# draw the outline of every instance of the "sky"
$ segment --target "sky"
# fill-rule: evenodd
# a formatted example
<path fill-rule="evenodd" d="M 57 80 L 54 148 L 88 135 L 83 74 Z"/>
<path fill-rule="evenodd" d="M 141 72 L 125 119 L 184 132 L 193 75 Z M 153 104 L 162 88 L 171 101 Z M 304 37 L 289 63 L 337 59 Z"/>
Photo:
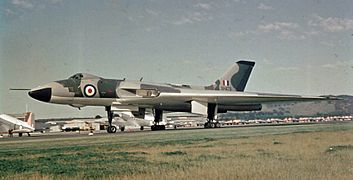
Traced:
<path fill-rule="evenodd" d="M 85 72 L 108 78 L 124 78 L 136 80 L 143 76 L 144 81 L 180 83 L 198 85 L 210 85 L 231 65 L 241 59 L 256 61 L 256 64 L 245 91 L 309 95 L 331 95 L 353 94 L 353 1 L 349 0 L 216 0 L 144 0 L 1 0 L 0 7 L 0 113 L 16 113 L 25 111 L 27 107 L 39 117 L 53 117 L 86 116 L 105 113 L 103 107 L 89 107 L 78 110 L 68 106 L 48 104 L 31 99 L 26 92 L 9 91 L 9 88 L 32 88 L 54 80 L 65 79 L 78 72 Z"/>

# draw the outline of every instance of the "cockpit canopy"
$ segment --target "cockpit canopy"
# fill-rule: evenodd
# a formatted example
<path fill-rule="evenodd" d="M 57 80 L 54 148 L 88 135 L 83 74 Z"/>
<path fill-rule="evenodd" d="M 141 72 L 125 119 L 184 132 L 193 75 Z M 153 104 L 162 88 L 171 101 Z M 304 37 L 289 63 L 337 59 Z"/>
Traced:
<path fill-rule="evenodd" d="M 84 79 L 100 79 L 100 77 L 90 74 L 86 73 L 78 73 L 74 75 L 73 74 L 70 78 L 69 76 L 69 79 L 79 80 Z"/>

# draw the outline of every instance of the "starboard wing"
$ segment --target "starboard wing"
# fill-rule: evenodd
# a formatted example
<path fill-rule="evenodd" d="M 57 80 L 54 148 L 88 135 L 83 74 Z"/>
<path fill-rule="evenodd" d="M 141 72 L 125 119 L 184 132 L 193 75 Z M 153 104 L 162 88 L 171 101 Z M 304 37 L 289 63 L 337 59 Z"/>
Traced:
<path fill-rule="evenodd" d="M 337 100 L 337 98 L 333 97 L 306 96 L 294 95 L 278 94 L 260 93 L 225 91 L 199 90 L 190 90 L 186 92 L 176 93 L 161 93 L 158 97 L 152 98 L 145 98 L 123 99 L 119 99 L 113 104 L 118 105 L 122 105 L 145 106 L 168 105 L 179 105 L 185 103 L 189 103 L 192 101 L 225 105 L 249 104 L 260 103 L 282 102 L 287 101 L 309 101 L 332 100 Z"/>

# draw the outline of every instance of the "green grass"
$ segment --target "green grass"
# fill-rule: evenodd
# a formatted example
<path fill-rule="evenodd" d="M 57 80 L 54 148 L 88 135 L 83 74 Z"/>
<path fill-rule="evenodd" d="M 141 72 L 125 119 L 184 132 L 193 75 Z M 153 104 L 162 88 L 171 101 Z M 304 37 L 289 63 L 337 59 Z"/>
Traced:
<path fill-rule="evenodd" d="M 32 138 L 23 138 L 23 141 L 11 141 L 7 139 L 0 140 L 0 179 L 66 179 L 70 178 L 91 179 L 103 178 L 112 179 L 120 178 L 125 179 L 188 179 L 197 177 L 201 179 L 316 179 L 353 179 L 353 122 L 347 123 L 322 124 L 289 126 L 275 126 L 240 128 L 226 128 L 202 130 L 184 130 L 157 132 L 125 133 L 112 134 L 105 136 L 80 136 L 72 138 L 40 139 Z"/>

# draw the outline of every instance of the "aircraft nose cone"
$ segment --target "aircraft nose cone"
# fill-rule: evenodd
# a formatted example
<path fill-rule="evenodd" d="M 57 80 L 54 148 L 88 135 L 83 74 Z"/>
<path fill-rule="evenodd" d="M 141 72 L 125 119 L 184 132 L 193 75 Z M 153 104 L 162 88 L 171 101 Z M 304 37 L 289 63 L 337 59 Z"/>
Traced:
<path fill-rule="evenodd" d="M 37 100 L 45 102 L 49 102 L 51 98 L 52 90 L 51 88 L 42 88 L 44 89 L 32 90 L 29 92 L 28 93 L 29 96 Z"/>

